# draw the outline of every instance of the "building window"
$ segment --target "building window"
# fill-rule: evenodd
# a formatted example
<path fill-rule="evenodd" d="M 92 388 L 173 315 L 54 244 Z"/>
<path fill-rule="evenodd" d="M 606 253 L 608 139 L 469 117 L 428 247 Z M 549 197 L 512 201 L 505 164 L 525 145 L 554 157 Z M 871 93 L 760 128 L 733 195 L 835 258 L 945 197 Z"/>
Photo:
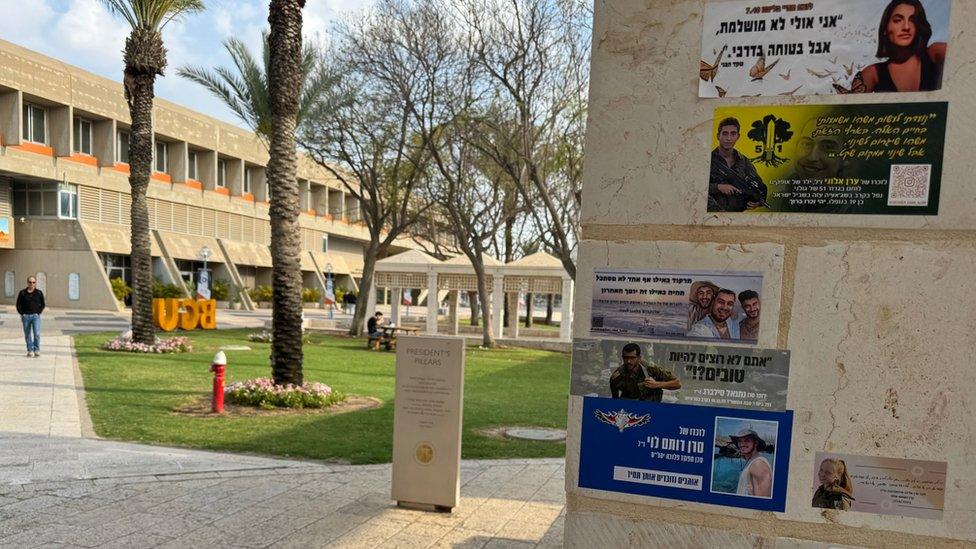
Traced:
<path fill-rule="evenodd" d="M 245 167 L 244 173 L 243 188 L 243 194 L 251 194 L 251 170 Z"/>
<path fill-rule="evenodd" d="M 117 150 L 116 161 L 120 163 L 129 163 L 129 132 L 125 131 L 117 131 Z"/>
<path fill-rule="evenodd" d="M 178 270 L 179 270 L 182 280 L 187 283 L 195 283 L 199 271 L 203 269 L 203 263 L 198 261 L 176 259 L 175 262 Z M 212 271 L 209 267 L 208 271 Z"/>
<path fill-rule="evenodd" d="M 74 152 L 88 155 L 92 155 L 92 145 L 93 125 L 91 121 L 80 118 L 75 118 L 74 123 Z"/>
<path fill-rule="evenodd" d="M 197 166 L 198 156 L 195 151 L 188 151 L 188 178 L 194 180 L 198 180 L 197 171 Z"/>
<path fill-rule="evenodd" d="M 313 196 L 311 186 L 311 182 L 309 182 L 306 191 L 306 210 L 314 210 L 313 200 Z"/>
<path fill-rule="evenodd" d="M 77 219 L 78 215 L 78 186 L 73 184 L 63 183 L 59 185 L 59 202 L 60 206 L 59 213 L 59 217 L 65 219 Z"/>
<path fill-rule="evenodd" d="M 155 171 L 159 173 L 166 173 L 168 168 L 168 152 L 167 143 L 158 141 L 155 144 Z"/>
<path fill-rule="evenodd" d="M 330 235 L 327 234 L 323 235 L 322 246 L 322 252 L 324 253 L 328 253 L 329 251 L 329 236 Z"/>
<path fill-rule="evenodd" d="M 127 284 L 131 284 L 131 274 L 130 257 L 127 255 L 98 253 L 107 276 L 110 280 L 114 278 L 120 278 Z"/>
<path fill-rule="evenodd" d="M 60 202 L 58 183 L 54 182 L 28 184 L 24 182 L 14 181 L 12 186 L 13 204 L 13 216 L 18 217 L 22 216 L 29 217 L 46 217 L 55 218 L 59 216 L 59 200 Z M 77 198 L 75 198 L 75 207 L 73 211 L 77 212 Z M 77 196 L 77 191 L 75 187 L 75 196 Z"/>
<path fill-rule="evenodd" d="M 23 105 L 23 139 L 27 141 L 42 144 L 46 144 L 46 109 L 26 102 Z"/>
<path fill-rule="evenodd" d="M 217 181 L 216 186 L 220 188 L 226 187 L 226 160 L 218 160 L 218 168 Z"/>

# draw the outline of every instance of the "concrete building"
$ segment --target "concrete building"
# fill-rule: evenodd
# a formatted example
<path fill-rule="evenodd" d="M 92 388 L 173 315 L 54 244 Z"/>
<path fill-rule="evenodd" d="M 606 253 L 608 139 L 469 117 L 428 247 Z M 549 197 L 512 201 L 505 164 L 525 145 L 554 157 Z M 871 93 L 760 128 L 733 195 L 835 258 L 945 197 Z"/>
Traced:
<path fill-rule="evenodd" d="M 113 310 L 117 305 L 111 290 L 110 278 L 130 280 L 129 259 L 128 111 L 121 84 L 0 40 L 0 271 L 3 275 L 0 303 L 12 304 L 28 275 L 35 275 L 51 306 Z M 269 200 L 265 171 L 269 153 L 253 133 L 158 98 L 154 106 L 155 166 L 148 192 L 154 274 L 164 283 L 191 279 L 202 265 L 198 253 L 204 247 L 211 249 L 212 279 L 226 281 L 233 287 L 250 288 L 271 283 Z M 363 245 L 370 237 L 361 219 L 357 200 L 329 173 L 306 157 L 300 157 L 302 264 L 306 287 L 324 287 L 327 270 L 334 274 L 337 286 L 356 288 L 363 264 Z M 406 238 L 396 252 L 416 246 Z"/>

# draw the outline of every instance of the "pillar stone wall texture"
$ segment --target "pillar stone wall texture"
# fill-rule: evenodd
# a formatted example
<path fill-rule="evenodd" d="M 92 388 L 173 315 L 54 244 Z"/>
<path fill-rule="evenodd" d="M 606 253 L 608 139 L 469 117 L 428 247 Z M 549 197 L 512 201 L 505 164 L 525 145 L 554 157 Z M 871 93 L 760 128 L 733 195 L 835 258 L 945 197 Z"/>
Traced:
<path fill-rule="evenodd" d="M 592 67 L 576 315 L 573 336 L 587 337 L 595 268 L 760 271 L 765 273 L 760 347 L 790 349 L 792 354 L 787 408 L 795 411 L 786 513 L 772 513 L 577 489 L 582 398 L 570 397 L 566 477 L 567 500 L 566 545 L 573 547 L 824 547 L 829 546 L 958 547 L 976 544 L 976 409 L 974 360 L 976 312 L 971 296 L 976 265 L 976 161 L 976 96 L 970 88 L 976 76 L 976 34 L 964 29 L 976 16 L 976 1 L 952 1 L 949 51 L 941 91 L 867 96 L 826 96 L 699 99 L 697 74 L 704 4 L 701 0 L 596 0 L 594 14 Z M 898 101 L 949 101 L 949 113 L 939 215 L 933 216 L 790 214 L 715 214 L 705 212 L 713 110 L 720 105 L 855 103 L 889 103 Z M 810 503 L 815 454 L 819 451 L 943 461 L 949 464 L 942 521 L 816 509 Z"/>

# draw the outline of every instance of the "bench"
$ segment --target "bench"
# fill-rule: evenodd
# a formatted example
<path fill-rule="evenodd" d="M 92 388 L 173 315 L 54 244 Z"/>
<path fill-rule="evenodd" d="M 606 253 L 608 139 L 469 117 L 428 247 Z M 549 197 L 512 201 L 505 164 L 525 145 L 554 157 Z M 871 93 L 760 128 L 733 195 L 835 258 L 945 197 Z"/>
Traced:
<path fill-rule="evenodd" d="M 380 345 L 382 344 L 386 350 L 395 350 L 396 346 L 396 340 L 385 335 L 379 336 L 368 336 L 367 343 L 367 347 L 372 350 L 380 351 Z"/>

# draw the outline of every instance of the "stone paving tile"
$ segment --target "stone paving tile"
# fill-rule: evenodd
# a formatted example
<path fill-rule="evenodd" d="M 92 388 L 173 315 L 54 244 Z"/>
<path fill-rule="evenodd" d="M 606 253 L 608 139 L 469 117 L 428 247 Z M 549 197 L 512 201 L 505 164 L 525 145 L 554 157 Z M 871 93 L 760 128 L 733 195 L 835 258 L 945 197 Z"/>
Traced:
<path fill-rule="evenodd" d="M 400 532 L 387 540 L 377 547 L 381 549 L 408 549 L 427 548 L 434 544 L 436 540 L 434 540 L 421 536 L 407 534 Z"/>
<path fill-rule="evenodd" d="M 491 533 L 482 531 L 463 529 L 465 528 L 454 528 L 442 537 L 435 541 L 432 547 L 444 547 L 472 549 L 484 547 L 492 537 Z"/>
<path fill-rule="evenodd" d="M 83 534 L 84 529 L 77 526 L 57 524 L 49 524 L 39 525 L 35 523 L 32 528 L 25 529 L 14 535 L 0 537 L 0 546 L 24 548 L 35 547 L 47 544 L 62 544 L 71 541 L 80 545 L 84 545 L 74 541 Z"/>
<path fill-rule="evenodd" d="M 98 546 L 99 549 L 127 549 L 153 547 L 158 546 L 169 541 L 169 538 L 158 536 L 143 532 L 137 532 Z"/>
<path fill-rule="evenodd" d="M 317 547 L 323 547 L 356 527 L 364 521 L 363 517 L 355 515 L 346 515 L 339 513 L 334 513 L 311 523 L 280 539 L 269 547 L 277 549 Z"/>
<path fill-rule="evenodd" d="M 547 531 L 539 541 L 539 546 L 555 546 L 562 547 L 564 542 L 563 533 L 564 535 L 565 520 L 564 516 L 561 516 L 553 522 Z"/>
<path fill-rule="evenodd" d="M 512 520 L 505 524 L 497 533 L 498 537 L 515 540 L 520 540 L 534 543 L 545 535 L 549 528 L 548 524 L 531 523 Z"/>
<path fill-rule="evenodd" d="M 537 544 L 531 542 L 507 539 L 499 537 L 494 537 L 485 545 L 485 549 L 521 549 L 534 548 Z"/>

